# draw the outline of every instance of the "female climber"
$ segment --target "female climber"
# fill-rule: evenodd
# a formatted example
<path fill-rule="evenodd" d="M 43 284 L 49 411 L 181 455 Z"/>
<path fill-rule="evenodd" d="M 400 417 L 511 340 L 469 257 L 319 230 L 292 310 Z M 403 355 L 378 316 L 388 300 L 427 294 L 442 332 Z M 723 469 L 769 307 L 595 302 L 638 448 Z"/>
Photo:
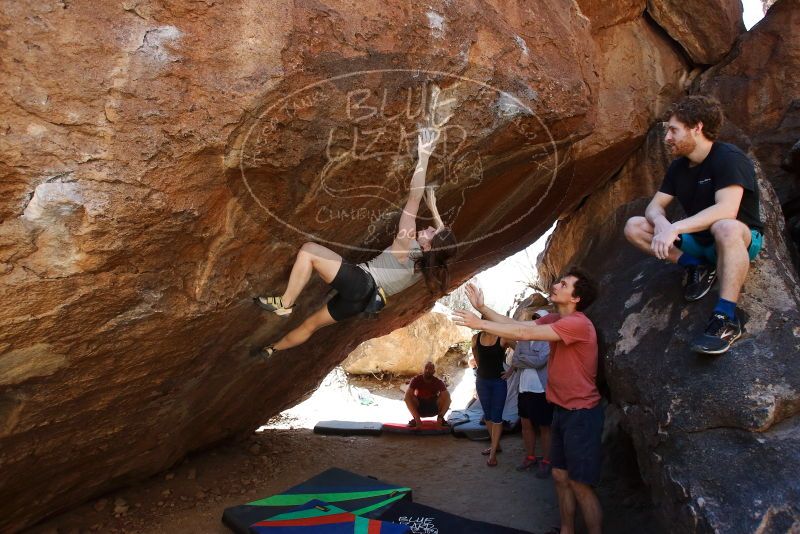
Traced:
<path fill-rule="evenodd" d="M 310 242 L 303 244 L 298 253 L 285 291 L 281 296 L 258 297 L 257 302 L 262 308 L 281 316 L 290 314 L 299 295 L 310 279 L 313 270 L 338 293 L 296 328 L 275 343 L 261 349 L 261 355 L 267 359 L 277 351 L 291 348 L 303 343 L 318 329 L 356 315 L 366 310 L 379 309 L 384 306 L 387 297 L 399 293 L 416 282 L 422 276 L 431 294 L 444 294 L 450 281 L 446 262 L 456 253 L 457 243 L 452 230 L 444 225 L 437 210 L 434 189 L 425 185 L 428 161 L 437 141 L 438 133 L 431 129 L 425 129 L 418 135 L 418 160 L 410 185 L 409 196 L 401 215 L 396 236 L 391 245 L 369 261 L 356 265 L 347 262 L 337 253 L 317 243 Z M 423 195 L 436 225 L 417 231 L 416 218 Z"/>

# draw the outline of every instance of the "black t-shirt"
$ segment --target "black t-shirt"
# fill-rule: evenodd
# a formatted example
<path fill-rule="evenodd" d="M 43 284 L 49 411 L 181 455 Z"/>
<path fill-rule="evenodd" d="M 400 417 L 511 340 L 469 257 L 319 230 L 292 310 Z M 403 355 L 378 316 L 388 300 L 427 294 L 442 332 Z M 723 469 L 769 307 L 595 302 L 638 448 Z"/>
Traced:
<path fill-rule="evenodd" d="M 764 232 L 759 209 L 759 195 L 754 166 L 749 157 L 735 145 L 721 142 L 714 142 L 708 155 L 701 163 L 693 167 L 689 166 L 690 160 L 685 157 L 676 158 L 669 167 L 659 192 L 676 197 L 684 210 L 689 217 L 715 204 L 715 194 L 718 190 L 733 185 L 743 186 L 744 192 L 736 218 L 751 228 Z M 700 243 L 713 243 L 713 236 L 706 230 L 693 234 Z"/>

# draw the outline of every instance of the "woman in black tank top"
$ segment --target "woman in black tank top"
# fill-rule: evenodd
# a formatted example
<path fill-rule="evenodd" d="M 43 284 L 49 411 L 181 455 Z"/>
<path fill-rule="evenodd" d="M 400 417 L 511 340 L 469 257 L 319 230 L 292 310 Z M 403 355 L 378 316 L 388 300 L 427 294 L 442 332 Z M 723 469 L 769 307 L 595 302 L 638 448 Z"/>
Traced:
<path fill-rule="evenodd" d="M 378 310 L 385 302 L 385 298 L 370 273 L 346 261 L 337 253 L 319 244 L 310 242 L 303 245 L 297 255 L 285 292 L 279 296 L 259 297 L 255 299 L 261 307 L 278 315 L 285 316 L 289 315 L 299 295 L 315 272 L 327 283 L 337 290 L 337 295 L 316 311 L 299 326 L 274 343 L 262 349 L 258 355 L 267 359 L 277 350 L 284 350 L 302 344 L 318 329 L 361 313 L 374 303 Z M 451 229 L 444 225 L 438 212 L 433 187 L 426 187 L 425 181 L 429 157 L 434 150 L 439 132 L 430 128 L 421 130 L 418 140 L 418 160 L 410 185 L 409 196 L 401 214 L 396 237 L 389 248 L 401 263 L 405 262 L 413 245 L 417 242 L 422 251 L 421 256 L 415 263 L 415 270 L 421 272 L 431 292 L 441 291 L 443 295 L 448 285 L 447 260 L 456 253 L 457 243 Z M 436 225 L 417 231 L 416 218 L 423 195 Z"/>
<path fill-rule="evenodd" d="M 503 363 L 507 354 L 505 348 L 502 344 L 502 338 L 483 332 L 479 336 L 478 341 L 475 345 L 474 350 L 476 352 L 477 372 L 478 377 L 484 379 L 499 379 L 504 371 Z M 495 342 L 488 347 L 483 344 L 484 341 L 491 341 L 491 338 L 496 338 Z"/>
<path fill-rule="evenodd" d="M 502 418 L 507 392 L 507 383 L 502 377 L 506 355 L 507 342 L 500 337 L 481 331 L 472 338 L 472 351 L 477 363 L 477 371 L 476 388 L 484 414 L 484 420 L 491 438 L 491 447 L 483 451 L 483 455 L 488 455 L 487 466 L 497 466 L 496 453 L 501 451 L 499 445 L 502 432 L 503 418 Z"/>

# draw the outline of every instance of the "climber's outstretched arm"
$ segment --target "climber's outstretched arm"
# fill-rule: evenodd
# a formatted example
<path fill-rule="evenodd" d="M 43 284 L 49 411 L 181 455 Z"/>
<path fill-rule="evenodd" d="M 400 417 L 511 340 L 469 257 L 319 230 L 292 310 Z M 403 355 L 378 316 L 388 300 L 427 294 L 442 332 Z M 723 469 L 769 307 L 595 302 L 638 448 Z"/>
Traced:
<path fill-rule="evenodd" d="M 425 200 L 428 207 L 434 219 L 435 225 L 437 231 L 444 227 L 444 225 L 439 213 L 436 203 L 435 190 L 434 186 L 428 185 L 430 186 L 426 186 L 426 191 Z"/>
<path fill-rule="evenodd" d="M 439 133 L 432 129 L 425 129 L 418 135 L 418 161 L 410 185 L 409 196 L 401 215 L 397 234 L 392 246 L 393 252 L 400 253 L 408 253 L 416 236 L 416 219 L 420 204 L 425 192 L 425 183 L 429 158 L 435 146 Z"/>

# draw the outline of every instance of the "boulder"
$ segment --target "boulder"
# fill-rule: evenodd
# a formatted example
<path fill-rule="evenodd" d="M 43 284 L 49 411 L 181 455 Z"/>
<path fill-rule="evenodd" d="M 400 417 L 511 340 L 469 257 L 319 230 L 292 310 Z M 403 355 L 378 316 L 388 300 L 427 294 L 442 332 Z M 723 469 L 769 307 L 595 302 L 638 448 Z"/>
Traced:
<path fill-rule="evenodd" d="M 0 15 L 1 64 L 0 93 L 0 300 L 0 530 L 15 530 L 116 487 L 158 473 L 192 451 L 246 433 L 305 396 L 362 341 L 386 334 L 424 314 L 436 299 L 420 283 L 394 299 L 377 321 L 356 319 L 321 330 L 307 344 L 262 364 L 250 354 L 296 325 L 323 301 L 327 288 L 315 278 L 287 320 L 263 314 L 251 301 L 255 295 L 282 291 L 298 247 L 317 240 L 357 263 L 391 243 L 414 160 L 414 140 L 418 127 L 434 123 L 446 132 L 431 165 L 429 181 L 439 186 L 439 208 L 463 244 L 452 266 L 452 287 L 531 242 L 611 176 L 638 145 L 659 108 L 682 93 L 686 66 L 667 38 L 626 12 L 596 33 L 576 4 L 554 0 L 397 2 L 329 0 L 283 4 L 238 0 L 232 2 L 6 3 Z"/>
<path fill-rule="evenodd" d="M 654 21 L 679 44 L 695 64 L 704 65 L 713 65 L 720 61 L 731 49 L 737 37 L 746 30 L 742 19 L 743 8 L 740 0 L 715 0 L 703 2 L 682 2 L 678 0 L 647 0 L 647 11 Z"/>
<path fill-rule="evenodd" d="M 646 7 L 646 0 L 615 0 L 611 2 L 600 0 L 578 0 L 582 14 L 591 20 L 591 27 L 594 32 L 623 23 L 639 19 L 645 11 Z"/>
<path fill-rule="evenodd" d="M 413 322 L 384 336 L 365 341 L 349 354 L 342 364 L 345 371 L 351 374 L 365 374 L 387 372 L 404 376 L 411 376 L 419 374 L 427 360 L 437 364 L 444 357 L 450 347 L 462 342 L 469 342 L 473 332 L 468 328 L 455 325 L 449 316 L 450 311 L 438 305 L 433 310 L 421 316 Z"/>
<path fill-rule="evenodd" d="M 587 243 L 593 244 L 591 250 L 604 256 L 615 252 L 605 240 L 606 233 L 597 230 L 608 227 L 615 229 L 620 225 L 624 226 L 625 220 L 619 220 L 626 215 L 618 213 L 619 206 L 644 198 L 650 198 L 658 189 L 671 158 L 663 141 L 666 130 L 660 122 L 651 127 L 641 148 L 632 155 L 612 181 L 589 197 L 581 208 L 559 222 L 548 240 L 544 250 L 537 259 L 537 270 L 540 288 L 546 289 L 561 276 L 567 267 L 581 264 L 592 265 L 596 258 L 589 257 L 590 248 Z M 601 240 L 608 248 L 604 251 L 595 242 Z"/>
<path fill-rule="evenodd" d="M 787 219 L 800 219 L 800 178 L 787 164 L 792 148 L 800 138 L 800 28 L 800 0 L 780 0 L 771 7 L 764 19 L 742 36 L 725 60 L 709 69 L 694 81 L 691 92 L 714 95 L 723 103 L 729 135 L 737 137 L 740 143 L 755 153 L 762 165 L 765 175 L 775 188 Z"/>
<path fill-rule="evenodd" d="M 784 532 L 800 528 L 800 481 L 791 467 L 800 460 L 800 371 L 795 362 L 800 334 L 800 291 L 785 240 L 785 227 L 776 194 L 759 169 L 763 216 L 766 222 L 765 247 L 749 274 L 739 306 L 745 320 L 746 335 L 721 357 L 695 355 L 688 347 L 693 336 L 702 331 L 715 303 L 715 291 L 698 303 L 683 302 L 682 269 L 646 256 L 627 243 L 622 233 L 626 220 L 641 213 L 660 182 L 668 161 L 661 142 L 661 126 L 653 127 L 644 146 L 609 184 L 591 196 L 579 211 L 558 224 L 539 260 L 543 281 L 552 279 L 568 265 L 577 263 L 596 277 L 602 289 L 596 303 L 587 310 L 602 339 L 602 371 L 611 395 L 611 401 L 622 412 L 622 427 L 631 436 L 636 449 L 640 471 L 671 532 Z"/>
<path fill-rule="evenodd" d="M 645 202 L 634 202 L 618 208 L 612 224 L 604 225 L 586 257 L 593 258 L 592 268 L 605 290 L 589 314 L 606 341 L 603 349 L 605 374 L 614 402 L 624 411 L 623 426 L 633 438 L 643 479 L 651 486 L 654 500 L 676 532 L 777 532 L 800 528 L 800 481 L 788 467 L 800 461 L 800 369 L 795 364 L 800 326 L 800 291 L 783 238 L 783 221 L 769 183 L 762 179 L 763 209 L 767 216 L 766 248 L 751 270 L 739 306 L 745 318 L 746 335 L 721 357 L 703 357 L 689 350 L 690 339 L 702 330 L 715 302 L 715 291 L 698 304 L 683 303 L 681 283 L 682 269 L 645 257 L 624 241 L 621 222 L 642 210 Z"/>

